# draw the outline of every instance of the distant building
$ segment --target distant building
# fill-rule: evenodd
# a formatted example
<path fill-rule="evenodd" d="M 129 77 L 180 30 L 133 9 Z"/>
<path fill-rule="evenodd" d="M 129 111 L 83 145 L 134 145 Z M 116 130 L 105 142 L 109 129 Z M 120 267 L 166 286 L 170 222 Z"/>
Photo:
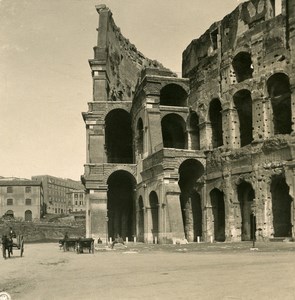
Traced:
<path fill-rule="evenodd" d="M 69 212 L 81 212 L 81 211 L 85 212 L 86 208 L 85 196 L 85 192 L 84 189 L 82 190 L 72 190 L 68 192 L 69 198 L 70 200 L 71 198 L 71 205 L 70 202 L 68 208 Z"/>
<path fill-rule="evenodd" d="M 32 180 L 38 180 L 42 181 L 43 188 L 44 192 L 44 201 L 46 209 L 46 213 L 50 213 L 57 214 L 67 213 L 71 212 L 72 208 L 72 200 L 70 192 L 73 190 L 83 190 L 83 186 L 80 182 L 69 179 L 60 178 L 48 175 L 40 175 L 36 176 L 32 176 Z"/>
<path fill-rule="evenodd" d="M 21 219 L 27 221 L 31 221 L 35 219 L 40 219 L 44 212 L 44 202 L 42 182 L 38 180 L 33 180 L 14 178 L 5 178 L 1 177 L 0 180 L 0 217 L 15 218 Z"/>

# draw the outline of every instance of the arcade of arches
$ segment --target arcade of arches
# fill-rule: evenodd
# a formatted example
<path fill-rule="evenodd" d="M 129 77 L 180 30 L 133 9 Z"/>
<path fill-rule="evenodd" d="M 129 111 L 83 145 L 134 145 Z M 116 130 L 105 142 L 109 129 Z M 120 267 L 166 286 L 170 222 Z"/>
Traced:
<path fill-rule="evenodd" d="M 200 38 L 194 38 L 183 52 L 182 79 L 159 63 L 144 56 L 124 37 L 115 24 L 110 10 L 104 6 L 96 7 L 100 18 L 98 36 L 93 59 L 89 60 L 93 82 L 93 101 L 87 104 L 89 111 L 82 114 L 86 125 L 87 139 L 85 172 L 82 178 L 87 194 L 87 235 L 107 240 L 119 234 L 123 237 L 149 243 L 170 243 L 178 239 L 190 242 L 203 241 L 241 241 L 295 238 L 295 133 L 295 34 L 295 7 L 292 1 L 281 1 L 280 17 L 277 13 L 277 1 L 261 0 L 248 0 L 240 4 L 238 8 L 219 22 L 214 23 Z M 28 211 L 25 218 L 31 218 Z"/>

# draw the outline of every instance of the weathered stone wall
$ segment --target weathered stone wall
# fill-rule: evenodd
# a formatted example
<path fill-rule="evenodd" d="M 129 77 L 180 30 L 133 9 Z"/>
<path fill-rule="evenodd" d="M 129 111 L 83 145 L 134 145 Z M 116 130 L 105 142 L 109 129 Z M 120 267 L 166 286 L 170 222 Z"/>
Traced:
<path fill-rule="evenodd" d="M 179 78 L 156 62 L 145 58 L 121 33 L 115 24 L 110 11 L 104 6 L 97 7 L 100 17 L 97 43 L 94 59 L 89 61 L 93 77 L 93 101 L 88 104 L 89 111 L 83 114 L 87 132 L 87 162 L 83 179 L 87 190 L 87 235 L 105 239 L 116 230 L 129 237 L 136 236 L 143 242 L 168 242 L 177 239 L 231 241 L 251 240 L 255 236 L 263 241 L 275 237 L 294 237 L 294 168 L 295 72 L 294 56 L 295 46 L 295 5 L 290 1 L 282 0 L 282 13 L 275 12 L 275 0 L 251 0 L 240 5 L 222 20 L 213 24 L 200 38 L 193 40 L 183 53 L 183 78 Z M 131 127 L 132 161 L 110 161 L 110 137 L 115 130 L 121 133 L 111 142 L 121 147 L 117 140 L 128 143 L 130 136 L 125 136 L 120 127 L 125 127 L 123 120 Z M 106 120 L 113 112 L 117 113 L 110 124 Z M 126 206 L 116 202 L 116 198 L 126 200 Z M 126 183 L 126 191 L 120 183 Z"/>
<path fill-rule="evenodd" d="M 254 191 L 255 197 L 251 203 L 255 206 L 257 234 L 261 238 L 270 238 L 275 236 L 274 226 L 280 227 L 273 218 L 276 213 L 274 200 L 275 192 L 271 190 L 276 174 L 280 174 L 288 184 L 289 193 L 292 197 L 294 187 L 292 177 L 287 168 L 288 161 L 294 161 L 293 148 L 294 139 L 292 134 L 277 134 L 275 127 L 275 108 L 269 92 L 268 80 L 275 74 L 285 74 L 290 83 L 290 107 L 284 110 L 291 110 L 291 120 L 294 121 L 294 64 L 292 60 L 294 56 L 294 47 L 290 46 L 292 44 L 290 23 L 294 18 L 292 10 L 293 6 L 290 1 L 282 1 L 282 14 L 276 16 L 274 12 L 274 2 L 266 0 L 244 2 L 221 21 L 214 24 L 199 39 L 192 41 L 183 54 L 183 76 L 190 78 L 191 90 L 188 102 L 203 123 L 201 129 L 201 149 L 212 148 L 207 154 L 205 211 L 211 210 L 210 193 L 215 187 L 224 192 L 226 224 L 226 239 L 231 240 L 240 240 L 242 236 L 242 209 L 237 189 L 242 182 L 250 183 Z M 221 104 L 222 126 L 222 144 L 218 149 L 214 149 L 212 138 L 214 125 L 210 119 L 210 104 L 213 99 L 219 99 Z M 250 111 L 248 116 L 252 118 L 252 137 L 247 145 L 242 145 L 242 122 L 237 105 L 235 97 L 240 97 L 240 100 L 246 101 L 245 94 L 249 101 Z M 241 52 L 249 57 L 249 74 L 239 74 L 235 60 Z M 294 225 L 294 197 L 289 209 L 290 221 Z M 205 234 L 207 238 L 215 233 L 211 225 Z M 214 222 L 214 218 L 209 216 L 208 222 Z"/>

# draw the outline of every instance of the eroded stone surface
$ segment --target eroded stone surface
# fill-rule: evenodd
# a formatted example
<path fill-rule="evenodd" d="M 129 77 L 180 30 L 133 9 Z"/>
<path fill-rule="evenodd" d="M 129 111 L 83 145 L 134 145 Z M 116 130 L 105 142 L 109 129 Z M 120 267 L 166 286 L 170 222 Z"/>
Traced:
<path fill-rule="evenodd" d="M 87 234 L 102 237 L 104 241 L 106 235 L 113 237 L 118 233 L 124 238 L 152 243 L 186 239 L 190 241 L 232 241 L 294 237 L 294 135 L 295 101 L 294 97 L 295 5 L 292 1 L 252 0 L 241 4 L 231 13 L 212 25 L 204 34 L 190 43 L 183 53 L 183 78 L 178 78 L 170 71 L 157 62 L 144 57 L 122 34 L 114 22 L 110 10 L 104 6 L 97 7 L 99 14 L 98 42 L 93 59 L 89 61 L 93 77 L 93 101 L 89 103 L 89 111 L 83 114 L 87 132 L 87 158 L 83 179 L 88 195 Z"/>

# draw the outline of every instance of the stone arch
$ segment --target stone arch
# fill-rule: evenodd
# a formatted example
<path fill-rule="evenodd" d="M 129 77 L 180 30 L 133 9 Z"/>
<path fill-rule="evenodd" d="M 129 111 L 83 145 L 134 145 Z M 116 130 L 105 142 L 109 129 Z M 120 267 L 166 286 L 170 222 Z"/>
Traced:
<path fill-rule="evenodd" d="M 130 241 L 133 235 L 134 221 L 134 215 L 133 206 L 134 192 L 136 185 L 136 181 L 133 175 L 128 172 L 124 170 L 119 170 L 112 173 L 108 178 L 107 183 L 108 187 L 107 198 L 108 222 L 108 231 L 109 237 L 114 238 L 118 233 L 124 240 L 127 236 Z"/>
<path fill-rule="evenodd" d="M 122 109 L 114 109 L 108 113 L 105 119 L 105 143 L 107 158 L 107 163 L 133 163 L 132 138 L 131 118 L 129 113 Z"/>
<path fill-rule="evenodd" d="M 253 185 L 243 180 L 237 185 L 237 192 L 240 209 L 241 232 L 241 240 L 243 241 L 247 241 L 251 240 L 255 238 L 256 226 L 256 218 L 254 212 L 253 214 L 253 209 L 255 196 L 255 192 L 252 186 Z"/>
<path fill-rule="evenodd" d="M 216 148 L 223 145 L 223 140 L 222 119 L 222 108 L 220 100 L 218 98 L 214 98 L 210 103 L 209 108 L 209 118 L 211 123 L 212 131 L 212 148 Z"/>
<path fill-rule="evenodd" d="M 190 113 L 187 122 L 188 143 L 188 149 L 195 150 L 200 150 L 200 138 L 199 121 L 199 117 L 197 113 L 193 111 L 191 112 Z"/>
<path fill-rule="evenodd" d="M 213 231 L 214 229 L 214 240 L 221 242 L 224 242 L 226 237 L 225 236 L 225 210 L 224 193 L 220 190 L 216 188 L 215 188 L 210 191 L 209 196 L 210 194 L 210 199 L 212 210 L 212 214 L 214 226 Z"/>
<path fill-rule="evenodd" d="M 291 98 L 291 93 L 289 76 L 284 73 L 275 73 L 269 77 L 266 83 L 268 94 L 270 98 L 273 112 L 273 116 L 274 134 L 290 134 L 292 131 L 292 121 Z"/>
<path fill-rule="evenodd" d="M 182 117 L 177 114 L 173 113 L 164 116 L 161 121 L 162 134 L 163 138 L 163 144 L 164 148 L 171 148 L 184 149 L 186 148 L 186 144 L 185 127 L 186 127 L 185 122 Z"/>
<path fill-rule="evenodd" d="M 291 204 L 293 200 L 289 194 L 289 187 L 286 182 L 285 176 L 282 174 L 278 174 L 271 177 L 271 184 L 270 189 L 272 197 L 272 213 L 273 219 L 274 237 L 291 237 L 292 235 Z"/>
<path fill-rule="evenodd" d="M 185 236 L 188 241 L 196 241 L 198 236 L 201 237 L 202 235 L 202 206 L 200 194 L 197 191 L 197 181 L 204 173 L 204 168 L 202 164 L 197 160 L 193 159 L 186 159 L 179 167 L 179 181 L 178 183 L 181 191 L 180 198 L 184 228 L 185 232 Z"/>
<path fill-rule="evenodd" d="M 160 105 L 171 106 L 186 106 L 187 104 L 187 100 L 188 94 L 184 88 L 178 84 L 170 83 L 163 87 L 160 91 Z"/>
<path fill-rule="evenodd" d="M 148 231 L 152 238 L 153 243 L 157 243 L 159 235 L 159 202 L 157 193 L 155 191 L 151 191 L 149 195 L 149 211 L 148 222 L 149 226 Z"/>
<path fill-rule="evenodd" d="M 24 217 L 25 221 L 32 221 L 32 211 L 30 210 L 26 210 L 24 214 Z"/>
<path fill-rule="evenodd" d="M 244 89 L 235 93 L 233 97 L 234 104 L 238 114 L 239 119 L 240 141 L 241 147 L 242 147 L 251 143 L 253 139 L 253 135 L 252 114 L 252 103 L 251 92 L 248 90 Z"/>
<path fill-rule="evenodd" d="M 238 83 L 250 78 L 252 78 L 253 69 L 251 55 L 250 53 L 245 51 L 242 51 L 240 52 L 234 56 L 232 63 L 233 68 L 235 73 L 236 79 Z"/>

